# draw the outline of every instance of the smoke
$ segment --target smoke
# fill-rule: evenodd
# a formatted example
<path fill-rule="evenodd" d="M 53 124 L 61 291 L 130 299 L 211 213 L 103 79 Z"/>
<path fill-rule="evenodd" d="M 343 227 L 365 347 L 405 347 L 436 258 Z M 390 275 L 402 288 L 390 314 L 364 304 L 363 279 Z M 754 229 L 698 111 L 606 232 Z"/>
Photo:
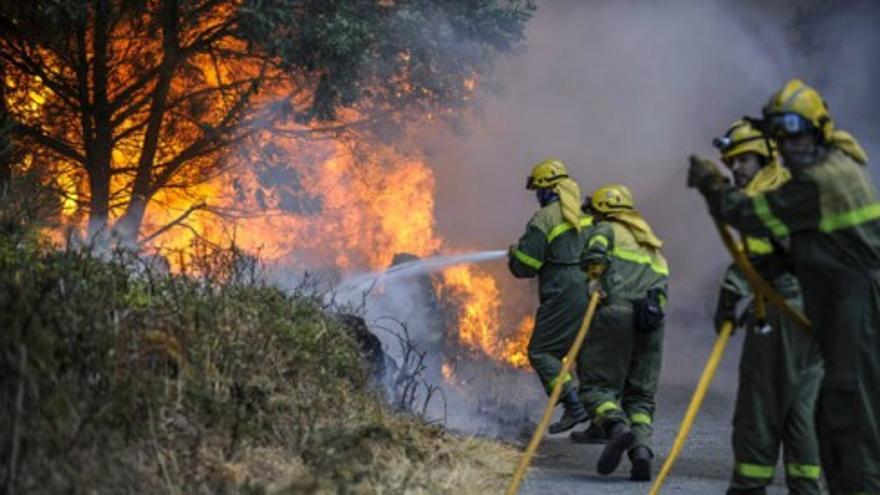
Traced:
<path fill-rule="evenodd" d="M 528 51 L 499 63 L 494 78 L 500 85 L 482 82 L 485 91 L 479 107 L 466 124 L 441 133 L 435 127 L 418 134 L 410 144 L 431 163 L 436 181 L 438 235 L 452 251 L 499 249 L 517 240 L 537 203 L 523 185 L 532 164 L 548 156 L 561 157 L 586 194 L 609 181 L 631 187 L 641 210 L 663 240 L 672 271 L 670 309 L 662 384 L 692 386 L 712 344 L 711 315 L 721 271 L 730 262 L 698 194 L 685 188 L 686 157 L 694 152 L 715 158 L 710 142 L 743 114 L 757 115 L 769 95 L 791 77 L 801 77 L 824 93 L 839 127 L 853 132 L 871 154 L 879 151 L 880 131 L 873 123 L 878 105 L 872 97 L 880 75 L 875 49 L 880 34 L 874 31 L 878 10 L 870 1 L 841 4 L 813 0 L 797 2 L 726 1 L 614 2 L 559 0 L 541 2 L 527 34 Z M 536 377 L 529 371 L 508 370 L 489 359 L 457 361 L 453 379 L 441 376 L 443 363 L 462 357 L 449 348 L 447 321 L 428 279 L 415 277 L 386 283 L 369 297 L 365 317 L 377 329 L 387 315 L 407 324 L 414 342 L 427 352 L 425 378 L 432 383 L 445 383 L 446 407 L 436 400 L 429 409 L 429 416 L 446 419 L 447 425 L 463 431 L 508 435 L 527 419 L 536 419 L 545 399 Z M 512 279 L 501 262 L 483 264 L 500 280 L 505 323 L 512 324 L 537 307 L 536 283 Z M 731 350 L 720 372 L 718 389 L 732 398 L 737 350 Z M 396 357 L 398 342 L 390 332 L 378 331 L 387 352 Z"/>
<path fill-rule="evenodd" d="M 500 64 L 495 75 L 504 89 L 487 91 L 465 134 L 425 132 L 416 143 L 427 155 L 437 177 L 437 218 L 441 235 L 452 245 L 492 250 L 516 240 L 536 206 L 533 196 L 523 189 L 530 166 L 547 155 L 562 158 L 586 193 L 609 181 L 626 184 L 633 190 L 640 209 L 666 242 L 665 251 L 672 269 L 670 325 L 667 330 L 666 363 L 662 382 L 692 383 L 714 337 L 710 318 L 722 269 L 729 261 L 698 193 L 685 188 L 686 157 L 693 152 L 716 158 L 710 141 L 741 115 L 757 115 L 770 94 L 791 77 L 801 77 L 824 93 L 839 127 L 852 131 L 875 156 L 880 138 L 875 122 L 877 105 L 874 95 L 880 73 L 878 58 L 877 8 L 872 3 L 784 2 L 767 7 L 764 1 L 605 2 L 562 1 L 542 2 L 528 32 L 528 52 Z M 534 285 L 504 277 L 502 265 L 496 267 L 504 282 L 505 311 L 530 311 L 537 305 Z M 732 378 L 735 358 L 729 357 L 723 373 Z"/>

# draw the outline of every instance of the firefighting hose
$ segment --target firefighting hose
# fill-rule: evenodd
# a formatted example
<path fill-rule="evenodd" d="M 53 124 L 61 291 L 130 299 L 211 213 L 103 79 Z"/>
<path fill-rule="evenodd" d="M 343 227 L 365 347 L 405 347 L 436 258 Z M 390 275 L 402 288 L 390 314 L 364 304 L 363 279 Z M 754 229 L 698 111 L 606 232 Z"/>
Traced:
<path fill-rule="evenodd" d="M 719 333 L 680 427 L 672 448 L 650 490 L 649 495 L 658 495 L 660 490 L 685 443 L 709 386 L 712 380 L 734 327 L 734 321 L 725 321 Z M 804 315 L 790 306 L 785 300 L 754 268 L 742 249 L 737 245 L 727 227 L 715 219 L 716 226 L 726 247 L 732 256 L 735 263 L 742 271 L 755 295 L 756 306 L 760 301 L 765 300 L 778 308 L 787 317 L 809 332 L 810 323 Z M 763 313 L 763 309 L 759 306 L 758 311 Z"/>
<path fill-rule="evenodd" d="M 735 324 L 730 320 L 724 322 L 691 400 L 671 450 L 650 490 L 649 495 L 657 495 L 678 456 L 679 455 L 690 432 L 691 428 L 721 359 Z"/>
<path fill-rule="evenodd" d="M 510 483 L 506 491 L 506 495 L 515 495 L 518 491 L 520 485 L 542 439 L 552 417 L 553 411 L 559 399 L 565 380 L 560 378 L 568 375 L 583 343 L 601 297 L 601 292 L 592 292 L 587 310 L 572 346 L 563 360 L 560 372 L 555 382 L 542 418 L 533 434 L 526 450 L 522 457 Z"/>

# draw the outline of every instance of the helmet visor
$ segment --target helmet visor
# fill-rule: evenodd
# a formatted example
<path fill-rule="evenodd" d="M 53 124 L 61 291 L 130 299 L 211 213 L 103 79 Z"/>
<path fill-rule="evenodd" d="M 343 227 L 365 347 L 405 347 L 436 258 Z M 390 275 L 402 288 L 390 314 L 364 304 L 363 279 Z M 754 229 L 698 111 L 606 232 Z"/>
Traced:
<path fill-rule="evenodd" d="M 813 131 L 813 125 L 806 119 L 800 115 L 795 113 L 783 113 L 769 116 L 768 127 L 770 134 L 777 137 L 780 136 L 801 134 Z"/>

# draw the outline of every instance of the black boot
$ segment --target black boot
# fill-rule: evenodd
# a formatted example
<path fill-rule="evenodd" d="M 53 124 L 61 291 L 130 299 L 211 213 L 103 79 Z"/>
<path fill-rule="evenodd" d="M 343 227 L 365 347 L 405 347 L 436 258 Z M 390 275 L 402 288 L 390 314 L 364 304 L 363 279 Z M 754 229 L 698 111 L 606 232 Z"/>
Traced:
<path fill-rule="evenodd" d="M 607 439 L 604 429 L 592 422 L 589 427 L 582 431 L 575 431 L 570 434 L 570 440 L 576 443 L 589 444 L 602 444 L 606 443 Z"/>
<path fill-rule="evenodd" d="M 649 450 L 643 446 L 633 448 L 629 452 L 629 457 L 632 465 L 630 479 L 634 481 L 651 481 L 651 461 L 653 456 Z"/>
<path fill-rule="evenodd" d="M 559 421 L 550 425 L 548 430 L 550 434 L 555 434 L 564 432 L 569 430 L 578 424 L 587 421 L 589 417 L 582 403 L 573 388 L 569 388 L 562 397 L 562 401 L 564 408 L 563 414 Z"/>
<path fill-rule="evenodd" d="M 605 425 L 605 429 L 608 436 L 608 441 L 599 458 L 597 464 L 597 473 L 604 475 L 609 475 L 617 468 L 621 460 L 622 456 L 632 445 L 635 441 L 635 437 L 628 425 L 622 422 L 612 420 Z"/>

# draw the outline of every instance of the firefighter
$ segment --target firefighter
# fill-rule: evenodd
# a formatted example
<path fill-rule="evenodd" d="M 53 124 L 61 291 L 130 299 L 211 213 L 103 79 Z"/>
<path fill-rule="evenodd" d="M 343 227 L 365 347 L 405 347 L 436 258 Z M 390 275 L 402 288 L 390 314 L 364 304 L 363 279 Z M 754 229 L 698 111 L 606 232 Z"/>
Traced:
<path fill-rule="evenodd" d="M 725 272 L 716 309 L 715 326 L 718 331 L 725 320 L 741 324 L 746 332 L 739 368 L 739 383 L 733 427 L 734 471 L 728 495 L 763 493 L 772 480 L 781 443 L 784 447 L 786 481 L 791 494 L 821 494 L 818 440 L 815 433 L 814 410 L 823 371 L 817 340 L 771 306 L 757 304 L 745 278 L 735 264 Z M 791 179 L 790 173 L 777 159 L 775 145 L 748 121 L 738 120 L 731 125 L 724 137 L 715 140 L 723 161 L 731 171 L 735 186 L 749 196 L 776 189 Z M 803 307 L 799 284 L 791 271 L 789 257 L 778 240 L 748 236 L 744 240 L 744 249 L 753 265 L 786 299 L 789 305 L 799 310 Z M 753 297 L 743 316 L 737 315 L 737 307 L 742 299 Z"/>
<path fill-rule="evenodd" d="M 822 465 L 831 493 L 880 493 L 880 321 L 880 202 L 870 175 L 865 152 L 850 134 L 837 130 L 820 94 L 799 80 L 792 80 L 771 97 L 764 109 L 764 128 L 777 142 L 785 164 L 793 178 L 778 189 L 751 196 L 728 184 L 711 161 L 692 156 L 687 183 L 705 195 L 711 214 L 749 235 L 783 238 L 790 236 L 793 267 L 803 292 L 805 310 L 820 346 L 825 369 L 817 407 L 817 424 Z"/>
<path fill-rule="evenodd" d="M 604 476 L 612 473 L 620 463 L 623 453 L 628 452 L 632 465 L 631 480 L 645 481 L 650 479 L 652 452 L 651 439 L 656 393 L 661 362 L 664 315 L 667 296 L 668 266 L 661 252 L 662 243 L 636 209 L 631 192 L 623 185 L 606 185 L 592 194 L 591 205 L 597 221 L 589 233 L 583 256 L 584 266 L 589 278 L 589 293 L 600 291 L 604 296 L 577 362 L 580 395 L 595 423 L 605 431 L 607 442 L 597 462 L 597 471 Z"/>
<path fill-rule="evenodd" d="M 592 218 L 581 211 L 579 186 L 569 177 L 562 160 L 549 158 L 534 166 L 527 182 L 527 189 L 535 191 L 540 208 L 527 224 L 525 232 L 509 251 L 508 267 L 516 278 L 538 277 L 540 305 L 536 313 L 535 326 L 528 345 L 527 352 L 530 364 L 537 374 L 549 396 L 557 379 L 565 380 L 561 397 L 564 411 L 560 420 L 548 427 L 551 434 L 564 432 L 589 419 L 587 412 L 578 397 L 570 375 L 558 377 L 562 367 L 562 359 L 571 347 L 587 307 L 587 289 L 586 278 L 581 270 L 579 261 L 587 229 L 592 223 Z"/>

